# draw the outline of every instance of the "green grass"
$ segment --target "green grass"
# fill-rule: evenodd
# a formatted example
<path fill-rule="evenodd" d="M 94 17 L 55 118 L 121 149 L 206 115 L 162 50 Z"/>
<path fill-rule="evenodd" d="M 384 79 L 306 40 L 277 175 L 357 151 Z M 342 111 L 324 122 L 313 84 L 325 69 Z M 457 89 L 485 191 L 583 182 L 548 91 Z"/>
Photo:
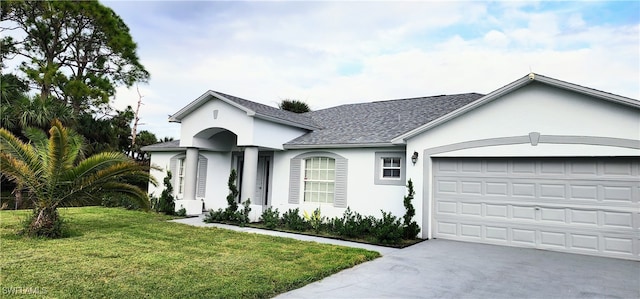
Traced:
<path fill-rule="evenodd" d="M 7 291 L 17 289 L 40 292 L 40 297 L 74 298 L 267 298 L 302 286 L 363 262 L 379 257 L 379 253 L 360 249 L 298 241 L 291 239 L 236 232 L 221 229 L 195 227 L 166 221 L 168 217 L 155 214 L 112 208 L 87 207 L 62 209 L 60 213 L 69 226 L 70 237 L 53 240 L 24 238 L 15 234 L 30 211 L 0 211 L 0 296 L 7 296 Z"/>

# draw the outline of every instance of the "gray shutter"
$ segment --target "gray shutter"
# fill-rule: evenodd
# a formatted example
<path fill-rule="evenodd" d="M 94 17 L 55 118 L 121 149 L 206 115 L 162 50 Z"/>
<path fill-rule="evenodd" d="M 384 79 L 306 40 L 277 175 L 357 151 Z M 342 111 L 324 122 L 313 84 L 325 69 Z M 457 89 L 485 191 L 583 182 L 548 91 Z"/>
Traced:
<path fill-rule="evenodd" d="M 208 159 L 201 155 L 199 156 L 198 165 L 198 177 L 197 188 L 196 197 L 205 197 L 206 191 L 206 187 L 207 165 L 207 160 Z"/>
<path fill-rule="evenodd" d="M 290 162 L 290 171 L 289 180 L 290 178 L 289 187 L 289 192 L 288 203 L 293 204 L 298 204 L 300 200 L 300 187 L 301 181 L 300 183 L 301 173 L 301 163 L 302 159 L 298 158 L 293 158 Z"/>
<path fill-rule="evenodd" d="M 348 166 L 347 159 L 341 158 L 336 158 L 335 161 L 336 168 L 335 179 L 334 204 L 335 207 L 343 208 L 347 208 L 347 180 Z"/>

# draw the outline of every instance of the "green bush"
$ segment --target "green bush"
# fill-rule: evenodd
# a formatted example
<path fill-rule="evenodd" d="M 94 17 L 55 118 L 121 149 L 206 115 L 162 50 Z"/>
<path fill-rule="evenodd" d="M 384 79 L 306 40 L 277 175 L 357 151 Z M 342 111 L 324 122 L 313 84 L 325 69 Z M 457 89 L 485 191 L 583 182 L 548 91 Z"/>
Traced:
<path fill-rule="evenodd" d="M 263 212 L 260 218 L 260 220 L 264 223 L 265 227 L 270 228 L 268 229 L 273 229 L 279 226 L 280 224 L 280 217 L 278 209 L 273 210 L 271 206 L 264 211 Z"/>
<path fill-rule="evenodd" d="M 327 221 L 326 228 L 327 226 L 327 231 L 335 235 L 341 235 L 344 225 L 343 218 L 335 217 Z"/>
<path fill-rule="evenodd" d="M 364 238 L 372 233 L 375 223 L 375 217 L 371 216 L 365 217 L 360 214 L 356 212 L 351 211 L 348 206 L 343 214 L 341 231 L 339 231 L 339 235 L 350 238 L 355 238 L 357 237 Z"/>
<path fill-rule="evenodd" d="M 164 213 L 168 215 L 172 215 L 175 214 L 175 205 L 173 193 L 173 187 L 171 183 L 172 175 L 171 171 L 167 171 L 164 180 L 163 178 L 163 183 L 165 187 L 160 196 L 154 209 L 158 212 Z"/>
<path fill-rule="evenodd" d="M 105 207 L 123 207 L 128 210 L 141 210 L 142 208 L 139 203 L 138 203 L 126 196 L 119 195 L 113 194 L 105 194 L 102 198 L 101 205 Z M 157 198 L 151 198 L 152 205 L 155 199 L 157 202 Z"/>
<path fill-rule="evenodd" d="M 307 222 L 316 233 L 319 233 L 323 226 L 323 224 L 325 219 L 326 218 L 321 216 L 321 212 L 320 208 L 318 208 L 313 211 L 311 215 L 309 215 L 305 210 L 304 213 L 304 217 Z"/>
<path fill-rule="evenodd" d="M 282 222 L 286 228 L 297 231 L 304 231 L 308 229 L 308 225 L 304 219 L 299 214 L 299 208 L 294 209 L 290 209 L 282 215 Z"/>
<path fill-rule="evenodd" d="M 210 209 L 206 215 L 205 216 L 203 221 L 207 223 L 209 223 L 222 222 L 226 220 L 226 214 L 224 210 L 220 209 L 216 210 Z"/>
<path fill-rule="evenodd" d="M 239 224 L 242 228 L 243 227 L 250 221 L 249 216 L 249 214 L 251 210 L 250 206 L 251 202 L 248 198 L 243 204 L 243 208 L 242 210 L 237 212 L 236 215 L 236 220 Z"/>
<path fill-rule="evenodd" d="M 376 221 L 374 231 L 374 236 L 377 242 L 384 244 L 397 244 L 401 241 L 403 234 L 403 229 L 402 225 L 400 221 L 397 217 L 392 215 L 391 213 L 387 213 L 381 210 L 382 214 L 382 218 Z"/>
<path fill-rule="evenodd" d="M 419 232 L 420 232 L 420 228 L 416 222 L 412 220 L 415 215 L 415 209 L 411 202 L 413 200 L 415 193 L 413 186 L 412 180 L 410 178 L 407 185 L 408 191 L 408 195 L 404 197 L 404 205 L 406 209 L 406 213 L 403 217 L 404 222 L 403 223 L 403 237 L 406 239 L 415 239 Z"/>
<path fill-rule="evenodd" d="M 182 208 L 180 209 L 174 213 L 176 214 L 174 215 L 184 217 L 186 216 L 186 209 L 184 208 Z"/>
<path fill-rule="evenodd" d="M 228 179 L 228 183 L 229 193 L 226 198 L 227 200 L 228 206 L 225 210 L 226 220 L 235 221 L 237 215 L 236 213 L 238 208 L 237 199 L 239 192 L 235 183 L 237 178 L 237 174 L 235 169 L 232 169 Z"/>

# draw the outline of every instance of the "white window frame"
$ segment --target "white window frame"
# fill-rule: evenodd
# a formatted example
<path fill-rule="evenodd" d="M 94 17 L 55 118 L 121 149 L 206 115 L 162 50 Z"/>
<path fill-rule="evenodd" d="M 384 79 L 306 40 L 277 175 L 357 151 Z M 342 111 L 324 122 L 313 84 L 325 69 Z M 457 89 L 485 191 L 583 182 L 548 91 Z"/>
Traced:
<path fill-rule="evenodd" d="M 307 203 L 322 204 L 329 204 L 333 205 L 335 200 L 336 172 L 336 159 L 331 157 L 317 156 L 309 157 L 302 160 L 302 169 L 301 173 L 303 178 L 301 187 L 303 198 L 303 202 Z M 316 169 L 307 167 L 309 162 L 313 163 L 313 159 L 318 159 L 320 166 Z M 324 186 L 324 190 L 313 190 L 308 190 L 308 184 L 318 184 L 320 189 Z M 319 176 L 325 178 L 309 178 L 306 173 L 317 171 Z M 329 161 L 333 161 L 333 168 L 329 168 Z M 313 193 L 317 195 L 317 200 L 312 200 Z M 326 161 L 326 167 L 322 167 L 323 161 Z M 321 175 L 322 172 L 325 175 Z M 325 197 L 322 199 L 319 197 Z"/>
<path fill-rule="evenodd" d="M 406 185 L 406 174 L 407 162 L 406 152 L 402 151 L 390 151 L 386 152 L 374 152 L 374 161 L 372 161 L 374 164 L 374 176 L 373 180 L 375 185 L 393 185 L 402 186 Z M 400 177 L 383 177 L 384 169 L 397 169 L 400 168 Z M 387 158 L 396 159 L 400 159 L 399 167 L 384 167 L 384 159 Z"/>
<path fill-rule="evenodd" d="M 185 176 L 185 166 L 186 158 L 182 158 L 178 159 L 178 161 L 177 174 L 176 174 L 178 185 L 176 190 L 178 195 L 182 195 L 184 194 Z"/>
<path fill-rule="evenodd" d="M 402 177 L 402 159 L 399 157 L 383 157 L 379 159 L 381 159 L 380 168 L 381 166 L 380 175 L 380 179 L 385 180 L 400 180 Z M 391 175 L 393 176 L 385 176 L 385 170 L 391 170 L 393 175 L 393 170 L 397 170 L 397 176 Z M 390 160 L 390 166 L 385 166 L 385 160 Z M 394 166 L 394 164 L 397 159 L 397 166 Z"/>
<path fill-rule="evenodd" d="M 177 160 L 178 165 L 177 170 L 177 185 L 176 194 L 179 195 L 184 195 L 185 180 L 186 158 L 187 157 L 182 157 Z M 200 174 L 200 169 L 201 165 L 200 163 L 200 159 L 199 157 L 197 165 L 196 178 L 196 182 L 199 182 Z"/>

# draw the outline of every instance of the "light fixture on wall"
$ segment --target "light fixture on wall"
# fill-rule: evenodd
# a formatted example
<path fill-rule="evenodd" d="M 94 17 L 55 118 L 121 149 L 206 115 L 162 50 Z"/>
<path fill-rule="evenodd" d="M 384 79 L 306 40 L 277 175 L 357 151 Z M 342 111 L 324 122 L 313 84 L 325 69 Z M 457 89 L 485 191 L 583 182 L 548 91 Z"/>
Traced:
<path fill-rule="evenodd" d="M 419 153 L 418 155 L 418 152 L 414 151 L 413 156 L 412 154 L 411 160 L 414 166 L 416 164 L 418 157 Z"/>

